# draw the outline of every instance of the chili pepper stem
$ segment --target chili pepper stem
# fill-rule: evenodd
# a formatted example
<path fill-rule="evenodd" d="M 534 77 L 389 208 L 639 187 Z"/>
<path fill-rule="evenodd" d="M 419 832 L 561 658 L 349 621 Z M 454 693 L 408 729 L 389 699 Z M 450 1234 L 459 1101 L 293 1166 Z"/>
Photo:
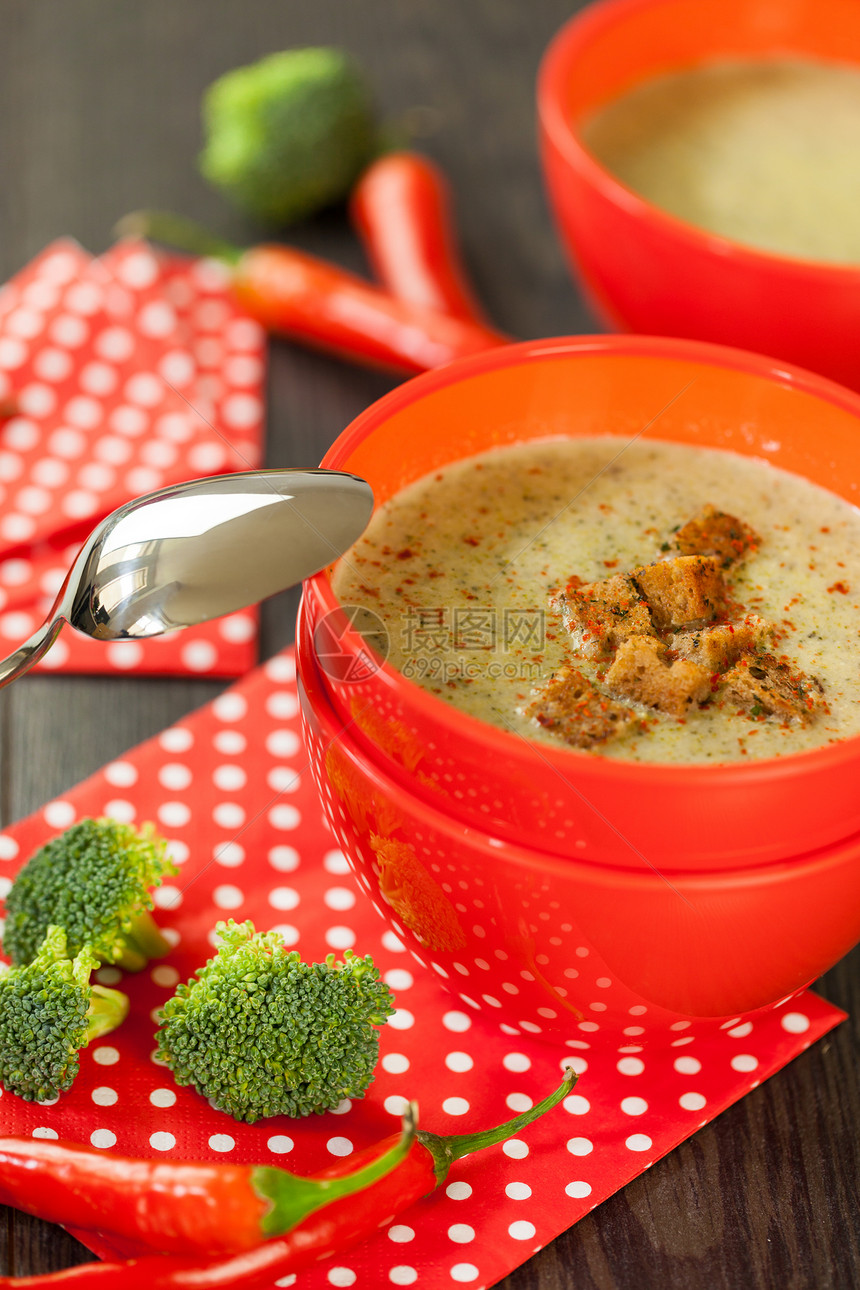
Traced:
<path fill-rule="evenodd" d="M 114 231 L 117 237 L 135 237 L 157 241 L 193 255 L 215 258 L 234 265 L 238 263 L 244 250 L 212 234 L 202 226 L 184 217 L 168 212 L 142 210 L 125 215 L 115 226 Z"/>
<path fill-rule="evenodd" d="M 261 1166 L 252 1171 L 251 1182 L 256 1194 L 272 1206 L 261 1220 L 261 1233 L 267 1238 L 280 1235 L 296 1227 L 305 1217 L 326 1205 L 365 1188 L 391 1171 L 408 1153 L 415 1137 L 416 1108 L 411 1103 L 403 1117 L 401 1135 L 393 1147 L 375 1160 L 347 1175 L 325 1179 L 304 1178 L 292 1175 L 277 1167 Z"/>
<path fill-rule="evenodd" d="M 537 1119 L 562 1101 L 576 1083 L 577 1075 L 571 1066 L 565 1069 L 563 1083 L 548 1096 L 538 1102 L 527 1111 L 492 1129 L 466 1134 L 443 1136 L 419 1130 L 415 1136 L 433 1157 L 438 1186 L 444 1181 L 453 1162 L 474 1151 L 502 1142 Z"/>

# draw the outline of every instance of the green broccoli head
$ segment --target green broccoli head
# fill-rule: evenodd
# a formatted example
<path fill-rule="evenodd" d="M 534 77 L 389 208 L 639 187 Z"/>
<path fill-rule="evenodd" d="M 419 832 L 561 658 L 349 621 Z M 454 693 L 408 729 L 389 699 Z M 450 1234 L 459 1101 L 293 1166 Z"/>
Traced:
<path fill-rule="evenodd" d="M 157 1057 L 170 1067 L 179 1085 L 193 1085 L 213 1106 L 247 1122 L 275 1115 L 298 1117 L 333 1109 L 344 1099 L 362 1097 L 373 1078 L 379 1049 L 378 1027 L 394 1010 L 392 997 L 369 956 L 362 958 L 347 950 L 341 963 L 330 954 L 324 963 L 305 963 L 297 952 L 287 950 L 278 932 L 256 933 L 250 920 L 238 925 L 232 919 L 215 927 L 221 941 L 216 954 L 187 983 L 181 984 L 161 1012 Z"/>
<path fill-rule="evenodd" d="M 65 930 L 52 924 L 31 963 L 11 967 L 0 975 L 0 1082 L 9 1091 L 29 1101 L 41 1102 L 53 1099 L 71 1086 L 79 1069 L 78 1051 L 99 1035 L 110 1032 L 124 1020 L 128 1010 L 128 998 L 121 992 L 90 983 L 90 974 L 99 963 L 89 947 L 83 947 L 73 960 L 68 957 Z"/>
<path fill-rule="evenodd" d="M 75 956 L 87 945 L 100 961 L 116 963 L 128 970 L 140 970 L 150 958 L 165 954 L 170 948 L 148 911 L 153 908 L 152 890 L 178 871 L 166 852 L 167 844 L 148 824 L 139 829 L 116 820 L 85 818 L 37 850 L 16 876 L 6 900 L 6 919 L 2 947 L 15 965 L 33 960 L 50 924 L 62 925 L 67 935 L 69 956 Z"/>
<path fill-rule="evenodd" d="M 267 224 L 285 226 L 345 198 L 361 170 L 379 148 L 371 99 L 365 79 L 353 61 L 341 50 L 323 47 L 298 49 L 272 54 L 254 64 L 229 71 L 210 86 L 203 100 L 205 145 L 198 161 L 202 175 L 222 191 L 242 210 Z"/>

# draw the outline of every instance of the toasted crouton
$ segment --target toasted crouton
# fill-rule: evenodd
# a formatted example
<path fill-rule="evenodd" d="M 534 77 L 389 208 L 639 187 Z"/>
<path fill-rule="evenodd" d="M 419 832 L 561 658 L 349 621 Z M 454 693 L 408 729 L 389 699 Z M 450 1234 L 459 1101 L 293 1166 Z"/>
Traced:
<path fill-rule="evenodd" d="M 722 576 L 719 559 L 712 556 L 691 555 L 678 557 L 635 569 L 632 578 L 650 608 L 652 621 L 659 630 L 702 625 L 725 612 L 727 589 Z"/>
<path fill-rule="evenodd" d="M 692 704 L 708 698 L 711 692 L 710 673 L 702 667 L 685 659 L 669 662 L 666 646 L 653 637 L 631 637 L 620 646 L 613 663 L 606 673 L 606 686 L 613 692 L 676 716 L 683 716 Z"/>
<path fill-rule="evenodd" d="M 759 545 L 760 539 L 753 529 L 735 516 L 718 510 L 708 503 L 678 530 L 675 536 L 675 542 L 682 555 L 710 555 L 718 557 L 723 568 L 727 568 L 743 558 L 751 550 Z"/>
<path fill-rule="evenodd" d="M 769 625 L 751 614 L 745 619 L 677 633 L 669 641 L 670 654 L 691 661 L 704 668 L 711 674 L 722 672 L 736 662 L 743 654 L 763 645 L 770 635 Z"/>
<path fill-rule="evenodd" d="M 653 635 L 654 631 L 648 607 L 630 577 L 625 574 L 617 574 L 605 580 L 593 582 L 557 595 L 552 603 L 561 613 L 564 625 L 571 634 L 577 652 L 590 657 L 608 653 L 631 635 Z"/>
<path fill-rule="evenodd" d="M 604 742 L 618 734 L 636 718 L 631 710 L 608 697 L 571 664 L 563 664 L 535 694 L 534 699 L 524 713 L 544 728 L 555 731 L 566 743 L 578 748 L 587 749 Z"/>
<path fill-rule="evenodd" d="M 793 721 L 806 725 L 827 707 L 820 681 L 797 670 L 768 652 L 742 658 L 725 674 L 720 694 L 752 716 L 772 716 L 786 722 Z"/>

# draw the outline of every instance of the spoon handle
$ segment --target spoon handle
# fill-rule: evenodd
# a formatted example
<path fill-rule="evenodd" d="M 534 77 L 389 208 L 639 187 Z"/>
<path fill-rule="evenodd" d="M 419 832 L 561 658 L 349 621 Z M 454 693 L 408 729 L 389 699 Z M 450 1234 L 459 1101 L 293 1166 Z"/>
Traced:
<path fill-rule="evenodd" d="M 0 688 L 5 686 L 27 671 L 41 659 L 54 643 L 63 625 L 63 617 L 58 617 L 45 623 L 16 650 L 0 662 Z"/>

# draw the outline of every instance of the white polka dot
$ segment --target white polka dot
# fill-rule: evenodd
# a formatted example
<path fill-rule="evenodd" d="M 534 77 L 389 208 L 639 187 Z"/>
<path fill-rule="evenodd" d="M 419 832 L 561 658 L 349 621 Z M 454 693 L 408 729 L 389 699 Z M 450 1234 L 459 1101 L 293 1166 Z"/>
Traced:
<path fill-rule="evenodd" d="M 299 773 L 287 767 L 275 766 L 267 773 L 266 782 L 273 791 L 279 794 L 287 792 L 297 792 L 303 781 Z"/>
<path fill-rule="evenodd" d="M 409 1010 L 402 1008 L 397 1008 L 395 1012 L 388 1018 L 388 1026 L 396 1031 L 411 1029 L 414 1024 L 415 1017 Z"/>
<path fill-rule="evenodd" d="M 398 953 L 406 953 L 406 948 L 401 939 L 392 930 L 387 930 L 382 933 L 381 941 L 383 945 L 389 952 Z"/>
<path fill-rule="evenodd" d="M 191 770 L 185 765 L 178 763 L 166 763 L 158 769 L 158 781 L 164 787 L 172 791 L 180 791 L 186 788 L 191 784 L 193 776 Z"/>
<path fill-rule="evenodd" d="M 215 862 L 225 867 L 237 867 L 242 864 L 245 858 L 245 851 L 243 846 L 236 842 L 229 841 L 217 844 L 213 850 L 213 858 Z"/>
<path fill-rule="evenodd" d="M 343 926 L 335 926 L 328 929 L 325 934 L 325 940 L 331 949 L 340 950 L 354 947 L 356 940 L 356 933 L 350 928 Z M 395 1020 L 396 1014 L 388 1019 L 388 1025 L 396 1029 L 398 1028 Z"/>
<path fill-rule="evenodd" d="M 294 1141 L 286 1135 L 281 1134 L 274 1135 L 267 1140 L 267 1146 L 270 1151 L 275 1154 L 286 1154 L 293 1150 L 294 1146 Z"/>
<path fill-rule="evenodd" d="M 515 1092 L 510 1094 L 506 1098 L 506 1104 L 508 1108 L 516 1114 L 520 1114 L 530 1110 L 533 1104 L 533 1100 L 525 1094 Z"/>
<path fill-rule="evenodd" d="M 475 1231 L 471 1226 L 460 1223 L 449 1226 L 447 1234 L 449 1239 L 458 1244 L 463 1244 L 471 1242 L 475 1237 Z"/>
<path fill-rule="evenodd" d="M 64 408 L 64 417 L 71 425 L 85 430 L 92 429 L 100 423 L 103 417 L 102 405 L 96 400 L 87 396 L 78 396 L 69 401 Z"/>
<path fill-rule="evenodd" d="M 0 368 L 7 370 L 14 370 L 21 366 L 26 360 L 28 352 L 27 348 L 18 338 L 4 337 L 0 339 Z"/>
<path fill-rule="evenodd" d="M 645 1064 L 640 1058 L 632 1057 L 623 1057 L 617 1064 L 617 1069 L 621 1074 L 629 1076 L 636 1076 L 642 1074 L 645 1068 Z"/>
<path fill-rule="evenodd" d="M 8 639 L 16 641 L 29 636 L 33 631 L 35 624 L 30 615 L 20 612 L 10 612 L 0 617 L 0 633 Z"/>
<path fill-rule="evenodd" d="M 129 254 L 122 259 L 116 269 L 117 275 L 127 286 L 137 289 L 142 289 L 153 284 L 158 276 L 158 266 L 154 256 L 149 251 L 139 250 Z"/>
<path fill-rule="evenodd" d="M 111 429 L 115 430 L 118 434 L 131 438 L 135 438 L 144 434 L 149 425 L 149 418 L 140 408 L 122 405 L 115 408 L 110 415 L 108 423 Z"/>
<path fill-rule="evenodd" d="M 190 848 L 183 842 L 176 839 L 171 839 L 168 844 L 167 853 L 170 857 L 177 865 L 181 865 L 187 862 L 190 854 Z"/>
<path fill-rule="evenodd" d="M 8 860 L 13 859 L 19 854 L 19 843 L 13 838 L 4 834 L 0 834 L 0 860 Z"/>
<path fill-rule="evenodd" d="M 150 1134 L 149 1143 L 154 1150 L 163 1151 L 170 1151 L 176 1144 L 176 1140 L 173 1134 L 165 1131 L 161 1131 Z"/>
<path fill-rule="evenodd" d="M 296 808 L 288 804 L 278 804 L 269 811 L 268 820 L 275 829 L 282 831 L 289 831 L 297 828 L 301 820 L 301 815 Z"/>
<path fill-rule="evenodd" d="M 593 1149 L 593 1143 L 588 1139 L 584 1137 L 576 1137 L 570 1139 L 566 1144 L 567 1150 L 572 1154 L 578 1156 L 584 1156 L 590 1154 Z"/>
<path fill-rule="evenodd" d="M 445 1064 L 448 1069 L 454 1072 L 465 1072 L 471 1070 L 474 1065 L 474 1060 L 469 1054 L 464 1052 L 455 1051 L 447 1053 L 445 1059 Z"/>
<path fill-rule="evenodd" d="M 327 1274 L 327 1279 L 331 1285 L 339 1288 L 352 1286 L 356 1280 L 356 1274 L 352 1269 L 345 1267 L 334 1267 L 329 1270 Z"/>
<path fill-rule="evenodd" d="M 626 1115 L 637 1116 L 643 1114 L 648 1110 L 648 1104 L 645 1099 L 638 1097 L 626 1097 L 620 1103 L 621 1109 Z"/>
<path fill-rule="evenodd" d="M 740 1054 L 735 1056 L 731 1060 L 731 1068 L 738 1072 L 745 1073 L 753 1071 L 757 1068 L 759 1064 L 758 1060 L 755 1056 L 748 1054 Z"/>
<path fill-rule="evenodd" d="M 104 768 L 103 773 L 108 782 L 117 787 L 128 787 L 136 783 L 138 779 L 138 768 L 131 762 L 121 760 L 110 763 Z"/>
<path fill-rule="evenodd" d="M 529 1148 L 527 1143 L 516 1138 L 512 1138 L 503 1143 L 502 1148 L 504 1154 L 514 1159 L 522 1159 L 529 1155 Z"/>
<path fill-rule="evenodd" d="M 132 334 L 122 327 L 114 326 L 104 330 L 95 338 L 94 345 L 95 351 L 102 357 L 115 362 L 122 362 L 129 358 L 133 352 L 135 343 Z"/>
<path fill-rule="evenodd" d="M 9 540 L 13 542 L 26 541 L 32 536 L 35 530 L 35 522 L 32 518 L 13 513 L 7 513 L 0 522 L 0 532 Z"/>
<path fill-rule="evenodd" d="M 247 741 L 244 735 L 236 730 L 217 730 L 213 737 L 213 744 L 219 753 L 226 755 L 234 755 L 244 752 L 247 745 Z"/>
<path fill-rule="evenodd" d="M 328 908 L 337 911 L 344 911 L 353 908 L 356 902 L 356 895 L 351 889 L 340 887 L 334 887 L 326 890 L 323 896 L 323 901 Z"/>
<path fill-rule="evenodd" d="M 406 1072 L 410 1067 L 410 1063 L 409 1058 L 402 1054 L 396 1053 L 388 1053 L 383 1056 L 381 1060 L 381 1066 L 388 1074 L 401 1074 Z"/>
<path fill-rule="evenodd" d="M 18 456 L 7 452 L 0 452 L 0 480 L 11 481 L 19 477 L 23 470 L 23 464 Z"/>
<path fill-rule="evenodd" d="M 634 1134 L 625 1139 L 625 1146 L 630 1150 L 636 1152 L 644 1152 L 650 1150 L 653 1144 L 651 1138 L 644 1134 Z"/>
<path fill-rule="evenodd" d="M 179 980 L 179 974 L 176 968 L 172 966 L 162 964 L 153 968 L 150 975 L 153 982 L 157 985 L 164 988 L 172 988 L 176 986 Z"/>
<path fill-rule="evenodd" d="M 257 626 L 255 619 L 251 615 L 238 613 L 219 620 L 218 626 L 219 634 L 228 642 L 237 644 L 252 640 L 256 634 Z"/>
<path fill-rule="evenodd" d="M 442 1019 L 444 1027 L 452 1032 L 461 1033 L 470 1029 L 472 1024 L 471 1018 L 465 1013 L 458 1011 L 451 1011 L 444 1014 Z"/>
<path fill-rule="evenodd" d="M 43 817 L 52 828 L 59 829 L 66 829 L 75 820 L 76 814 L 75 808 L 72 803 L 61 799 L 57 799 L 45 805 L 43 809 Z"/>
<path fill-rule="evenodd" d="M 50 387 L 41 383 L 33 382 L 19 390 L 16 397 L 18 406 L 25 414 L 38 418 L 46 417 L 54 410 L 57 400 L 56 392 Z"/>
<path fill-rule="evenodd" d="M 33 448 L 39 441 L 40 433 L 36 424 L 28 418 L 16 416 L 4 422 L 3 431 L 3 440 L 7 447 L 13 448 L 20 452 L 26 452 Z"/>
<path fill-rule="evenodd" d="M 102 292 L 96 284 L 91 282 L 79 282 L 73 284 L 66 293 L 64 300 L 64 304 L 75 313 L 91 316 L 103 307 L 103 297 Z"/>
<path fill-rule="evenodd" d="M 390 1114 L 398 1118 L 402 1117 L 409 1105 L 409 1100 L 403 1095 L 397 1094 L 386 1097 L 383 1104 L 386 1111 Z"/>
<path fill-rule="evenodd" d="M 144 652 L 141 644 L 136 641 L 118 641 L 108 643 L 105 649 L 105 655 L 111 666 L 123 671 L 133 670 L 142 661 Z"/>
<path fill-rule="evenodd" d="M 235 692 L 226 692 L 215 699 L 212 705 L 211 710 L 220 721 L 229 722 L 237 721 L 244 717 L 247 711 L 247 700 L 241 695 Z"/>
<path fill-rule="evenodd" d="M 300 858 L 298 851 L 294 848 L 289 846 L 275 846 L 268 851 L 268 859 L 273 868 L 280 872 L 292 872 L 299 866 Z"/>
<path fill-rule="evenodd" d="M 116 478 L 116 473 L 114 469 L 102 462 L 93 461 L 86 464 L 78 471 L 77 481 L 85 489 L 97 492 L 105 491 L 114 485 Z"/>
<path fill-rule="evenodd" d="M 243 807 L 234 802 L 223 802 L 216 805 L 212 813 L 212 817 L 216 824 L 225 829 L 233 829 L 241 827 L 245 820 L 245 812 Z"/>
<path fill-rule="evenodd" d="M 567 1184 L 565 1188 L 565 1193 L 570 1197 L 576 1199 L 583 1199 L 589 1196 L 592 1192 L 592 1188 L 590 1184 L 584 1181 L 578 1180 L 574 1180 Z"/>
<path fill-rule="evenodd" d="M 96 1105 L 103 1106 L 112 1106 L 118 1101 L 118 1093 L 112 1088 L 105 1086 L 101 1086 L 92 1090 L 91 1096 L 92 1100 Z"/>
<path fill-rule="evenodd" d="M 416 1235 L 414 1229 L 403 1224 L 393 1224 L 387 1231 L 388 1239 L 396 1243 L 406 1243 L 412 1241 Z"/>
<path fill-rule="evenodd" d="M 9 332 L 24 339 L 33 339 L 41 332 L 44 322 L 42 316 L 37 312 L 31 309 L 19 308 L 8 314 L 5 319 L 5 326 Z"/>
<path fill-rule="evenodd" d="M 276 887 L 270 890 L 268 898 L 269 902 L 272 907 L 281 911 L 290 911 L 298 907 L 301 898 L 297 890 L 290 887 Z"/>
<path fill-rule="evenodd" d="M 221 1153 L 228 1152 L 234 1149 L 236 1140 L 229 1135 L 221 1133 L 210 1136 L 208 1140 L 208 1144 L 211 1149 Z"/>
<path fill-rule="evenodd" d="M 48 334 L 57 344 L 67 348 L 77 348 L 85 342 L 89 335 L 89 328 L 83 319 L 70 315 L 63 314 L 56 317 L 49 326 Z"/>
<path fill-rule="evenodd" d="M 591 1108 L 589 1100 L 578 1094 L 574 1094 L 567 1097 L 563 1100 L 563 1104 L 564 1108 L 568 1113 L 578 1115 L 588 1114 Z"/>
<path fill-rule="evenodd" d="M 536 1228 L 531 1222 L 524 1220 L 517 1220 L 509 1225 L 508 1229 L 508 1233 L 513 1239 L 520 1240 L 530 1240 L 536 1235 Z"/>
<path fill-rule="evenodd" d="M 444 1099 L 442 1103 L 442 1109 L 448 1114 L 454 1116 L 459 1116 L 467 1114 L 470 1109 L 470 1104 L 466 1098 L 453 1096 Z"/>
<path fill-rule="evenodd" d="M 509 1199 L 516 1200 L 521 1200 L 530 1198 L 532 1194 L 532 1189 L 527 1183 L 514 1181 L 506 1185 L 505 1192 Z"/>
<path fill-rule="evenodd" d="M 176 1094 L 172 1089 L 166 1088 L 153 1089 L 149 1096 L 149 1100 L 151 1104 L 157 1107 L 164 1108 L 172 1107 L 175 1103 L 177 1099 Z"/>
<path fill-rule="evenodd" d="M 407 1265 L 396 1265 L 389 1270 L 388 1277 L 390 1282 L 395 1285 L 412 1285 L 418 1280 L 418 1274 L 416 1269 Z"/>
<path fill-rule="evenodd" d="M 91 362 L 84 367 L 79 376 L 81 387 L 91 395 L 104 396 L 112 392 L 118 381 L 116 370 L 112 367 L 100 362 Z"/>
<path fill-rule="evenodd" d="M 704 1108 L 706 1104 L 706 1099 L 703 1095 L 693 1092 L 682 1094 L 679 1100 L 679 1104 L 683 1109 L 691 1111 L 698 1111 Z"/>
<path fill-rule="evenodd" d="M 731 1037 L 738 1038 L 742 1038 L 747 1036 L 753 1031 L 753 1026 L 751 1022 L 747 1022 L 732 1028 L 727 1032 Z"/>
<path fill-rule="evenodd" d="M 38 1127 L 32 1130 L 32 1137 L 40 1139 L 57 1140 L 59 1136 L 55 1129 L 47 1127 Z"/>
<path fill-rule="evenodd" d="M 702 1066 L 701 1062 L 696 1058 L 691 1056 L 683 1056 L 675 1059 L 673 1064 L 674 1068 L 678 1073 L 685 1074 L 696 1074 L 701 1070 Z"/>
<path fill-rule="evenodd" d="M 213 776 L 213 782 L 221 791 L 228 792 L 237 791 L 244 787 L 247 781 L 246 771 L 238 765 L 226 764 L 214 768 Z"/>
<path fill-rule="evenodd" d="M 810 1027 L 810 1021 L 807 1015 L 797 1012 L 790 1012 L 783 1015 L 780 1020 L 780 1024 L 785 1031 L 791 1034 L 801 1034 L 806 1032 Z"/>
<path fill-rule="evenodd" d="M 158 737 L 158 742 L 163 749 L 171 753 L 183 753 L 193 746 L 194 740 L 192 732 L 183 726 L 176 726 L 163 731 Z"/>
<path fill-rule="evenodd" d="M 111 1046 L 103 1045 L 93 1050 L 92 1057 L 96 1064 L 103 1066 L 109 1066 L 117 1064 L 120 1059 L 120 1055 L 117 1049 Z"/>
<path fill-rule="evenodd" d="M 213 473 L 224 467 L 227 459 L 225 449 L 215 442 L 202 442 L 192 446 L 188 452 L 188 461 L 195 470 L 202 474 Z"/>
<path fill-rule="evenodd" d="M 353 1144 L 348 1138 L 340 1136 L 336 1136 L 327 1140 L 326 1147 L 329 1153 L 337 1157 L 345 1157 L 351 1154 L 353 1150 Z"/>
<path fill-rule="evenodd" d="M 187 642 L 181 650 L 181 657 L 183 662 L 191 671 L 200 672 L 207 671 L 214 667 L 218 660 L 217 650 L 213 643 L 207 640 L 200 639 Z"/>
<path fill-rule="evenodd" d="M 224 884 L 215 888 L 213 892 L 213 902 L 221 909 L 238 909 L 244 901 L 244 893 L 236 886 L 229 884 Z"/>
<path fill-rule="evenodd" d="M 266 749 L 271 756 L 288 758 L 293 756 L 301 750 L 301 742 L 298 735 L 290 729 L 280 729 L 272 732 L 266 739 Z"/>
<path fill-rule="evenodd" d="M 93 1131 L 90 1135 L 89 1139 L 92 1146 L 102 1149 L 109 1149 L 115 1146 L 117 1139 L 116 1134 L 107 1129 L 101 1128 Z"/>
<path fill-rule="evenodd" d="M 184 802 L 170 801 L 160 804 L 157 813 L 159 821 L 168 828 L 180 828 L 186 825 L 191 817 L 191 810 Z"/>
<path fill-rule="evenodd" d="M 178 908 L 182 903 L 183 898 L 180 890 L 174 886 L 166 884 L 156 889 L 153 893 L 153 900 L 156 907 L 162 909 L 168 910 Z"/>
<path fill-rule="evenodd" d="M 284 923 L 277 923 L 271 930 L 277 932 L 285 945 L 289 947 L 297 945 L 301 938 L 299 930 L 295 926 Z"/>
<path fill-rule="evenodd" d="M 479 1269 L 473 1264 L 464 1262 L 453 1265 L 450 1269 L 450 1277 L 456 1282 L 464 1284 L 475 1280 L 479 1275 Z"/>

